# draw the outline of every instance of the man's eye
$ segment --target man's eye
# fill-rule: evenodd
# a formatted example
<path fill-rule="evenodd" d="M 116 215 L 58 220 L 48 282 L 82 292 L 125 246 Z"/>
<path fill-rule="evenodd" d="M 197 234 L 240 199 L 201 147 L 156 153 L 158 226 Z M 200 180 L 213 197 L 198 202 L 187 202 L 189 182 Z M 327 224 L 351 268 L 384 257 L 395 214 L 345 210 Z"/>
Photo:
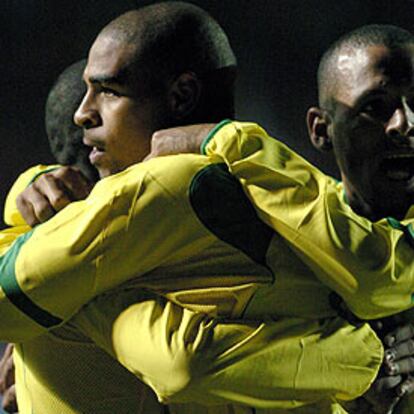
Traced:
<path fill-rule="evenodd" d="M 378 120 L 385 121 L 389 119 L 392 115 L 395 109 L 394 105 L 390 102 L 377 99 L 379 100 L 374 100 L 367 103 L 361 108 L 361 113 L 368 115 L 368 116 Z"/>
<path fill-rule="evenodd" d="M 106 96 L 111 97 L 120 96 L 120 94 L 116 91 L 112 89 L 103 87 L 101 90 L 101 94 L 102 93 Z"/>

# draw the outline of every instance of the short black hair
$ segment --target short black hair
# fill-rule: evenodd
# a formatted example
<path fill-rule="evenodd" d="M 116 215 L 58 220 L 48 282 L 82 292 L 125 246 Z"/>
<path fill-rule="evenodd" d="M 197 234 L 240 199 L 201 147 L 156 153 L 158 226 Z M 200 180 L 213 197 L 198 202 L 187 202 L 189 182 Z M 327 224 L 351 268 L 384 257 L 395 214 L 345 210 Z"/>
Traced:
<path fill-rule="evenodd" d="M 391 49 L 395 49 L 410 43 L 414 43 L 414 37 L 410 32 L 402 28 L 392 25 L 371 24 L 363 26 L 343 35 L 329 47 L 323 55 L 319 64 L 317 75 L 320 106 L 329 108 L 331 99 L 335 92 L 335 87 L 338 81 L 337 74 L 337 59 L 340 53 L 345 49 L 362 49 L 370 46 L 383 45 Z"/>
<path fill-rule="evenodd" d="M 82 79 L 83 72 L 86 65 L 86 58 L 67 67 L 59 76 L 50 91 L 48 95 L 45 108 L 45 127 L 51 151 L 59 164 L 66 165 L 76 165 L 89 178 L 93 180 L 97 180 L 97 172 L 90 163 L 88 156 L 90 149 L 83 144 L 83 133 L 82 129 L 75 125 L 73 120 L 73 116 L 81 101 L 86 91 L 86 87 Z"/>
<path fill-rule="evenodd" d="M 187 71 L 194 72 L 203 83 L 204 100 L 210 104 L 204 109 L 213 112 L 219 119 L 234 116 L 234 84 L 237 64 L 236 59 L 226 34 L 219 24 L 207 12 L 192 4 L 178 1 L 158 3 L 125 13 L 114 20 L 105 27 L 101 33 L 107 32 L 126 43 L 136 46 L 136 56 L 133 65 L 134 70 L 148 86 L 148 93 L 154 94 L 164 86 L 167 79 L 171 79 Z M 214 121 L 218 119 L 204 119 Z"/>

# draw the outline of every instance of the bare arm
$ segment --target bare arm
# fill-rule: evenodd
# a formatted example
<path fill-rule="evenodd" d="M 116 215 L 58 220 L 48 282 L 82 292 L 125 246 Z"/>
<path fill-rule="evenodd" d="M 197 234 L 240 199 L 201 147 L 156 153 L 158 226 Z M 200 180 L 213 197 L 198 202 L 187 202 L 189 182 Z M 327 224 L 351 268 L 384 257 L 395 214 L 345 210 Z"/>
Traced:
<path fill-rule="evenodd" d="M 355 398 L 363 393 L 375 377 L 382 360 L 382 346 L 368 325 L 355 327 L 338 318 L 322 322 L 293 318 L 259 321 L 215 319 L 204 314 L 185 309 L 158 296 L 132 289 L 118 289 L 94 299 L 70 321 L 153 389 L 163 403 L 186 403 L 195 402 L 206 404 L 238 403 L 254 407 L 292 408 L 307 404 Z"/>
<path fill-rule="evenodd" d="M 216 124 L 198 124 L 200 125 L 185 126 L 161 130 L 154 133 L 151 140 L 151 149 L 150 153 L 146 158 L 146 160 L 156 157 L 184 153 L 200 153 L 200 149 L 203 142 L 209 134 Z"/>

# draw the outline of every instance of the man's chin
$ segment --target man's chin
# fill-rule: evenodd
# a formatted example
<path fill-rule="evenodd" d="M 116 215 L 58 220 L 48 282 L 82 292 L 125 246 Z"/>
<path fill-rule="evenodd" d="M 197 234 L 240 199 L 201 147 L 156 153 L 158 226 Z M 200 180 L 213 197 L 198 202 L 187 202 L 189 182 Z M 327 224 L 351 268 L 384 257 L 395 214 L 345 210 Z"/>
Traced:
<path fill-rule="evenodd" d="M 126 168 L 117 168 L 111 167 L 113 168 L 107 168 L 99 166 L 95 168 L 97 168 L 99 175 L 101 179 L 114 175 L 124 170 Z"/>
<path fill-rule="evenodd" d="M 100 179 L 106 178 L 107 177 L 111 175 L 112 175 L 110 171 L 106 169 L 97 168 Z"/>
<path fill-rule="evenodd" d="M 388 217 L 392 217 L 399 220 L 403 220 L 405 217 L 407 212 L 414 203 L 414 192 L 412 188 L 404 187 L 404 189 L 394 187 L 391 191 L 383 192 L 377 192 L 382 196 L 376 198 L 372 204 L 372 208 L 375 213 L 375 219 L 377 220 Z"/>

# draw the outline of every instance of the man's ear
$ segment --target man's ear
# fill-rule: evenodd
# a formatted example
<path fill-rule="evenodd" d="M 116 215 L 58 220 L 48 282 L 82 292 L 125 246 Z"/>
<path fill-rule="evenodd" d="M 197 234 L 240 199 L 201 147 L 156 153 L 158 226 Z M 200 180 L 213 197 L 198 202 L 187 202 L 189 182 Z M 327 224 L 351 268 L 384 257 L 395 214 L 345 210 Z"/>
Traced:
<path fill-rule="evenodd" d="M 169 95 L 169 104 L 171 112 L 175 119 L 180 119 L 184 118 L 196 110 L 200 98 L 202 85 L 201 82 L 195 73 L 191 72 L 184 72 L 176 78 L 170 86 Z"/>
<path fill-rule="evenodd" d="M 306 119 L 307 123 L 308 133 L 311 141 L 314 147 L 320 151 L 330 151 L 332 148 L 332 143 L 329 132 L 329 121 L 327 118 L 327 113 L 323 110 L 318 107 L 312 107 L 308 110 Z"/>

